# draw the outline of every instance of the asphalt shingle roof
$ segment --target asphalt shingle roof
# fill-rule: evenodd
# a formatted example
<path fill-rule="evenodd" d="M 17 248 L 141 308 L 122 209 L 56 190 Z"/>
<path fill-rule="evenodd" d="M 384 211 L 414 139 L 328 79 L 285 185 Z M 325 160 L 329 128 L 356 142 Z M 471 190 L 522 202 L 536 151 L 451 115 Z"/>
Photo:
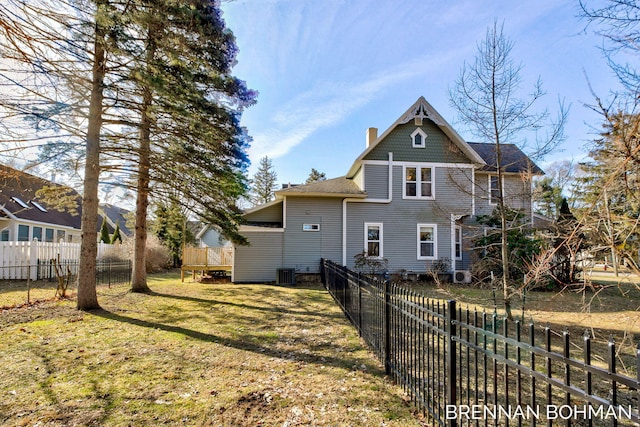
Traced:
<path fill-rule="evenodd" d="M 282 190 L 277 191 L 277 194 L 288 195 L 312 195 L 316 194 L 342 196 L 366 196 L 366 192 L 362 191 L 353 180 L 342 177 L 330 179 L 322 181 L 314 182 L 309 184 L 293 186 Z"/>
<path fill-rule="evenodd" d="M 502 160 L 502 166 L 505 172 L 512 173 L 530 172 L 534 174 L 544 174 L 544 172 L 532 161 L 514 144 L 501 144 L 500 149 Z M 468 144 L 486 163 L 482 170 L 492 171 L 496 171 L 496 146 L 492 143 L 486 143 L 468 142 Z"/>
<path fill-rule="evenodd" d="M 81 229 L 81 197 L 74 189 L 55 183 L 7 166 L 0 165 L 0 205 L 9 213 L 17 218 L 51 224 L 71 227 Z M 53 186 L 68 190 L 68 194 L 75 198 L 77 206 L 75 215 L 67 211 L 61 212 L 48 206 L 46 202 L 36 196 L 36 191 L 46 186 Z M 41 210 L 38 206 L 42 207 L 45 211 Z"/>

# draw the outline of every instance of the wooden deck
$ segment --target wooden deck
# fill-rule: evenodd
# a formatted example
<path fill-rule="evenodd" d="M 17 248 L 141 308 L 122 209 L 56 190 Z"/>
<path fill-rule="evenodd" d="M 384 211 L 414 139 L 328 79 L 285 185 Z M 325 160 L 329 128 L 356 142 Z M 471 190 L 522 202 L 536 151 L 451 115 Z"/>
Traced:
<path fill-rule="evenodd" d="M 233 261 L 233 247 L 207 247 L 203 248 L 183 247 L 181 274 L 181 279 L 184 283 L 185 271 L 191 271 L 193 280 L 195 280 L 196 272 L 201 271 L 203 275 L 207 273 L 211 273 L 216 276 L 223 276 L 232 271 Z"/>

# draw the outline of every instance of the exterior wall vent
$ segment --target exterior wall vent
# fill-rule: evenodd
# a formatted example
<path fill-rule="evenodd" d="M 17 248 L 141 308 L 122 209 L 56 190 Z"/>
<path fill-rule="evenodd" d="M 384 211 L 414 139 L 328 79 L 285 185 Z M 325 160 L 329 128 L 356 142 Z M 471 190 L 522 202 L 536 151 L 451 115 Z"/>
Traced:
<path fill-rule="evenodd" d="M 471 281 L 471 275 L 470 271 L 466 270 L 456 270 L 454 273 L 454 283 L 470 283 Z"/>
<path fill-rule="evenodd" d="M 295 269 L 287 268 L 281 268 L 277 270 L 276 284 L 289 285 L 296 284 L 296 278 Z"/>

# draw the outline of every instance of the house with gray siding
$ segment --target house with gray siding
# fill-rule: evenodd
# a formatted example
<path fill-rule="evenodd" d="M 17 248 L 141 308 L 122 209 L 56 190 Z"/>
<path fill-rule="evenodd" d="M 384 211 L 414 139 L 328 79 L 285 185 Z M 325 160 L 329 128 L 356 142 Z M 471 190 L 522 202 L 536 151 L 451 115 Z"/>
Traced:
<path fill-rule="evenodd" d="M 543 172 L 514 145 L 501 145 L 503 182 L 498 182 L 494 144 L 467 143 L 424 98 L 420 98 L 381 135 L 374 127 L 367 130 L 364 149 L 344 176 L 319 182 L 277 190 L 275 200 L 247 211 L 244 215 L 246 223 L 239 230 L 249 241 L 249 246 L 235 246 L 232 281 L 237 282 L 276 282 L 278 272 L 284 269 L 297 273 L 318 273 L 321 257 L 353 268 L 355 255 L 364 252 L 387 260 L 389 273 L 408 272 L 424 273 L 437 263 L 446 263 L 457 281 L 464 281 L 473 259 L 469 246 L 470 239 L 481 231 L 476 221 L 477 216 L 491 214 L 496 206 L 499 185 L 508 205 L 523 212 L 526 218 L 532 218 L 531 193 L 531 177 Z"/>

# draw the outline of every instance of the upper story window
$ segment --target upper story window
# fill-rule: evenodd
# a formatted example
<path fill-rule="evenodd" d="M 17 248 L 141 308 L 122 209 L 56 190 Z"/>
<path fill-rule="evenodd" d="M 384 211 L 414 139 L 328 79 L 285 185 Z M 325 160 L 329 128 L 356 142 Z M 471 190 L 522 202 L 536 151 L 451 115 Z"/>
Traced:
<path fill-rule="evenodd" d="M 497 175 L 490 175 L 489 178 L 489 200 L 490 204 L 497 204 L 500 196 L 500 189 L 499 180 Z"/>
<path fill-rule="evenodd" d="M 412 147 L 415 148 L 425 148 L 426 146 L 426 141 L 427 135 L 421 128 L 417 128 L 411 135 L 412 143 Z"/>
<path fill-rule="evenodd" d="M 434 199 L 433 167 L 404 166 L 404 191 L 403 198 L 413 198 Z"/>
<path fill-rule="evenodd" d="M 382 244 L 383 240 L 383 223 L 365 223 L 364 230 L 365 234 L 364 238 L 365 242 L 364 248 L 368 256 L 379 257 L 383 257 L 383 248 Z"/>

